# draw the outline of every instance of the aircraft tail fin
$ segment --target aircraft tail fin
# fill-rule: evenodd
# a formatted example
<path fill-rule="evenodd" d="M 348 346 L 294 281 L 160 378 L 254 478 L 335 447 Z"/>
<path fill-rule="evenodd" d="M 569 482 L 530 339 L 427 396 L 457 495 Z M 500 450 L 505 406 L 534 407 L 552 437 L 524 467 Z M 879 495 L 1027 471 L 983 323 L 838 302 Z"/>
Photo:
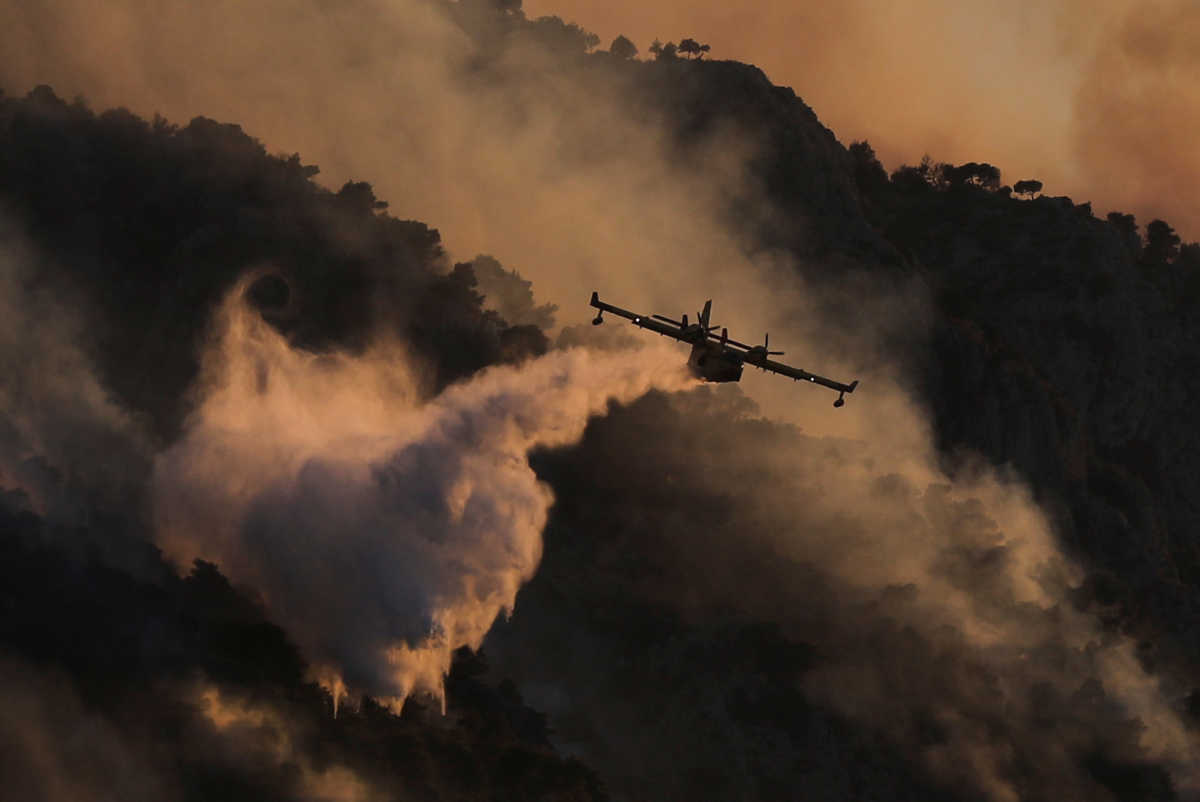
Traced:
<path fill-rule="evenodd" d="M 707 330 L 709 326 L 710 315 L 712 302 L 711 299 L 706 302 L 702 311 L 699 316 L 699 323 L 702 329 Z"/>

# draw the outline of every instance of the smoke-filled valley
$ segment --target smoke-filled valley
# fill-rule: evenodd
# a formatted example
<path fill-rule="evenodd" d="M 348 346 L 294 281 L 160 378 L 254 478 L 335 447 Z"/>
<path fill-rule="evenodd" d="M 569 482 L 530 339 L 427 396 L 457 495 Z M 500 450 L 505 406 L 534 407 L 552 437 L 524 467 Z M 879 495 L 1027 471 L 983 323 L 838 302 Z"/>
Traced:
<path fill-rule="evenodd" d="M 599 49 L 584 30 L 556 18 L 526 18 L 517 2 L 267 3 L 256 8 L 116 5 L 102 22 L 72 0 L 14 13 L 0 72 L 0 572 L 1 780 L 26 799 L 1174 799 L 1200 796 L 1200 561 L 1195 422 L 1200 245 L 1182 243 L 1166 223 L 1095 217 L 1088 203 L 1012 191 L 990 165 L 925 163 L 886 171 L 865 142 L 844 147 L 800 98 L 747 64 L 673 55 L 642 61 Z M 789 363 L 863 384 L 840 410 L 824 390 L 749 371 L 742 385 L 701 386 L 684 371 L 686 351 L 614 321 L 588 326 L 590 291 L 635 310 L 676 315 L 714 297 L 714 317 L 751 343 L 767 329 Z"/>

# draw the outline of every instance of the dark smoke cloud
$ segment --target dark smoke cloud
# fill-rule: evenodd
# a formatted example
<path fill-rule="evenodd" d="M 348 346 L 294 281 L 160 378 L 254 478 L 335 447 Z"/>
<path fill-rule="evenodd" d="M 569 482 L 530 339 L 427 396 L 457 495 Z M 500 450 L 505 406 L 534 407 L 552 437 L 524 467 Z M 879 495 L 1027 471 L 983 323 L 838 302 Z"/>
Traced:
<path fill-rule="evenodd" d="M 103 716 L 86 710 L 66 678 L 52 671 L 49 675 L 7 657 L 0 657 L 0 702 L 6 712 L 0 720 L 0 776 L 4 776 L 5 794 L 16 798 L 63 802 L 79 800 L 121 799 L 133 802 L 182 799 L 178 786 L 162 775 L 139 746 L 133 744 Z"/>
<path fill-rule="evenodd" d="M 137 422 L 114 398 L 98 376 L 80 343 L 87 338 L 89 324 L 78 312 L 78 295 L 69 284 L 56 280 L 42 257 L 7 219 L 0 219 L 0 360 L 5 378 L 0 383 L 0 487 L 25 493 L 33 510 L 59 523 L 82 523 L 97 506 L 112 509 L 133 503 L 148 466 L 150 444 Z"/>

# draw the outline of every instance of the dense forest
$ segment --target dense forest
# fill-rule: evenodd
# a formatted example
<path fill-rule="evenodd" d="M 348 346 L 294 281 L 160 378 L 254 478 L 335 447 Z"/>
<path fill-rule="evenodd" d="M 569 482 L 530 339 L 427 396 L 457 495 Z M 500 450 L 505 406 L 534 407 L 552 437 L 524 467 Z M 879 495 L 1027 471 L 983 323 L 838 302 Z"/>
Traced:
<path fill-rule="evenodd" d="M 740 193 L 722 195 L 717 213 L 750 259 L 777 253 L 851 324 L 888 305 L 897 287 L 920 288 L 920 334 L 896 335 L 886 356 L 928 417 L 945 477 L 992 468 L 1023 482 L 1051 522 L 1058 547 L 1082 572 L 1056 605 L 1037 607 L 1013 596 L 996 575 L 1016 551 L 995 547 L 995 523 L 972 501 L 899 477 L 870 445 L 763 418 L 736 388 L 649 393 L 592 419 L 579 443 L 534 449 L 528 463 L 553 493 L 539 569 L 478 650 L 457 649 L 443 701 L 416 693 L 399 711 L 365 693 L 347 703 L 316 682 L 307 656 L 258 590 L 203 559 L 182 572 L 155 546 L 152 489 L 157 456 L 180 440 L 194 412 L 214 315 L 241 280 L 252 308 L 298 353 L 362 355 L 382 340 L 403 342 L 428 403 L 497 365 L 520 366 L 579 342 L 613 348 L 538 296 L 538 285 L 488 255 L 453 264 L 433 221 L 398 220 L 364 175 L 333 191 L 302 155 L 275 155 L 234 121 L 144 119 L 124 109 L 97 110 L 38 85 L 0 96 L 0 355 L 0 673 L 7 714 L 0 730 L 0 779 L 27 799 L 1060 799 L 1186 798 L 1194 766 L 1140 738 L 1156 726 L 1122 704 L 1100 653 L 1107 643 L 1132 643 L 1132 671 L 1151 679 L 1191 744 L 1200 725 L 1200 578 L 1199 435 L 1189 408 L 1200 390 L 1200 244 L 1184 242 L 1169 225 L 1047 194 L 1035 176 L 1011 181 L 987 162 L 883 167 L 866 141 L 843 146 L 791 89 L 774 85 L 754 66 L 720 60 L 694 38 L 652 46 L 645 61 L 623 36 L 604 51 L 594 35 L 556 18 L 527 19 L 517 2 L 436 4 L 473 44 L 472 82 L 503 82 L 514 69 L 554 90 L 565 73 L 583 90 L 626 98 L 630 118 L 665 125 L 678 166 L 702 175 L 708 135 L 743 129 L 755 140 Z M 930 591 L 907 583 L 868 588 L 846 580 L 811 542 L 932 535 L 943 520 L 962 540 L 935 553 L 931 576 L 1033 634 L 1021 657 L 980 646 L 969 632 L 921 623 Z M 871 516 L 857 519 L 825 504 L 840 476 L 869 475 Z M 533 48 L 539 59 L 504 59 L 514 47 Z M 1066 641 L 1084 619 L 1091 644 Z M 843 286 L 874 296 L 847 301 Z"/>

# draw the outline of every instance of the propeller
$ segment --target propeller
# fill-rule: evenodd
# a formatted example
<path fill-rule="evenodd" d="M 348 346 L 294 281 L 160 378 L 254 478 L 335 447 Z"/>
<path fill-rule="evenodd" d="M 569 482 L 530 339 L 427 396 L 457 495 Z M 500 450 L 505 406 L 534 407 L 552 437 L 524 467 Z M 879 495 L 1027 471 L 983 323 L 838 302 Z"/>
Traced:
<path fill-rule="evenodd" d="M 781 351 L 770 351 L 770 334 L 764 334 L 762 337 L 762 345 L 751 348 L 751 351 L 755 351 L 763 355 L 763 357 L 781 357 L 785 353 Z"/>
<path fill-rule="evenodd" d="M 783 351 L 769 351 L 769 334 L 764 334 L 764 344 L 751 347 L 747 346 L 742 346 L 747 348 L 745 360 L 752 364 L 759 365 L 770 356 L 778 355 L 782 355 Z"/>

